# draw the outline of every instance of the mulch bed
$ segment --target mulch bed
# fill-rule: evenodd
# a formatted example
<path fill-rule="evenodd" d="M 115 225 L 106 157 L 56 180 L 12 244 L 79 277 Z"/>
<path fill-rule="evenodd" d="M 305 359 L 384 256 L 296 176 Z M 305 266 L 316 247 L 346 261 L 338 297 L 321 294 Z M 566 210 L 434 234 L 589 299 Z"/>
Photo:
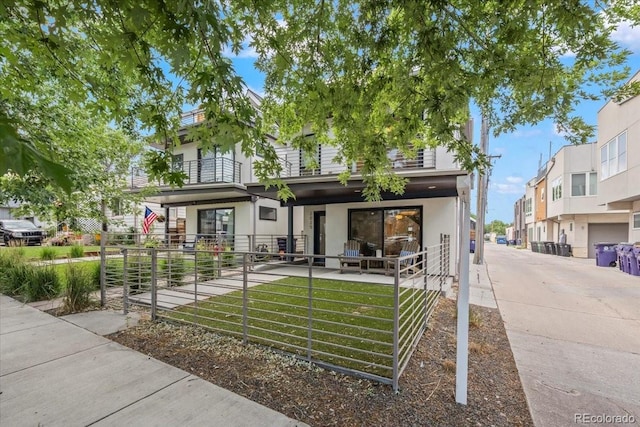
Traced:
<path fill-rule="evenodd" d="M 529 426 L 533 424 L 500 314 L 497 310 L 472 306 L 468 388 L 468 405 L 455 404 L 455 302 L 442 298 L 430 321 L 430 327 L 421 340 L 401 378 L 399 394 L 389 386 L 328 371 L 257 346 L 244 346 L 237 340 L 208 332 L 200 328 L 152 321 L 112 335 L 110 339 L 191 373 L 231 391 L 313 426 Z"/>

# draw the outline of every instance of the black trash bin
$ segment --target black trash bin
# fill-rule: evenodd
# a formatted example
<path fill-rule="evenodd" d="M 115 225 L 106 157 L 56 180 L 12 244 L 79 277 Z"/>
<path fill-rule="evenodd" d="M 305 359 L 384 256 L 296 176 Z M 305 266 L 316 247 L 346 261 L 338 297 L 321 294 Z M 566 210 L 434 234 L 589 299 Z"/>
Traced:
<path fill-rule="evenodd" d="M 554 250 L 554 243 L 549 241 L 545 241 L 547 242 L 544 242 L 544 253 L 547 254 L 553 254 Z"/>
<path fill-rule="evenodd" d="M 561 244 L 558 244 L 558 255 L 561 256 L 566 257 L 570 257 L 571 255 L 571 245 L 567 244 Z"/>

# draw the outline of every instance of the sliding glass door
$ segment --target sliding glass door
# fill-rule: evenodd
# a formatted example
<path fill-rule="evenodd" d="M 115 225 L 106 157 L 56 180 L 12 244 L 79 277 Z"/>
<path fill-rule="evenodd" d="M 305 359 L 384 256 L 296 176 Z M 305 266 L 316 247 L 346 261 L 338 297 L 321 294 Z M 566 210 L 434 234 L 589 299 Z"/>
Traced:
<path fill-rule="evenodd" d="M 374 256 L 379 255 L 386 256 L 399 255 L 405 242 L 417 240 L 422 248 L 422 235 L 421 231 L 422 221 L 422 207 L 401 207 L 399 208 L 384 208 L 349 210 L 349 239 L 361 242 L 361 253 L 365 256 Z"/>

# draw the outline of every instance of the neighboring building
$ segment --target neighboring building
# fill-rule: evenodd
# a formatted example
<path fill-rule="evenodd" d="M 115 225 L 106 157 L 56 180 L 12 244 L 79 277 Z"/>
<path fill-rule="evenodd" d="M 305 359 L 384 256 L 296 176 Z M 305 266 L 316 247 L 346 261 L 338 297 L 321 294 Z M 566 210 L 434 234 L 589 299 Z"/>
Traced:
<path fill-rule="evenodd" d="M 512 239 L 516 240 L 516 243 L 526 245 L 527 243 L 527 236 L 526 213 L 525 207 L 526 203 L 526 196 L 524 196 L 517 200 L 514 205 L 514 214 L 513 231 L 513 235 Z"/>
<path fill-rule="evenodd" d="M 557 242 L 563 229 L 575 257 L 587 258 L 595 258 L 594 242 L 617 242 L 626 240 L 628 225 L 628 217 L 626 212 L 607 211 L 606 207 L 598 205 L 598 168 L 599 160 L 595 143 L 580 145 L 568 145 L 561 148 L 550 160 L 546 178 L 546 219 L 545 223 L 547 230 L 546 240 Z"/>
<path fill-rule="evenodd" d="M 156 213 L 162 213 L 166 218 L 168 227 L 183 235 L 186 241 L 191 241 L 199 234 L 226 236 L 233 240 L 229 243 L 237 250 L 255 250 L 250 245 L 248 236 L 287 236 L 288 212 L 278 201 L 271 198 L 261 197 L 248 190 L 247 184 L 258 182 L 252 166 L 259 157 L 245 157 L 239 143 L 232 151 L 224 152 L 214 149 L 206 152 L 199 148 L 197 143 L 186 141 L 185 137 L 189 128 L 204 123 L 204 114 L 200 109 L 182 115 L 182 127 L 178 134 L 183 143 L 173 151 L 173 167 L 182 170 L 187 176 L 184 186 L 175 188 L 160 183 L 158 193 L 145 199 L 146 203 L 155 203 L 161 207 Z M 129 182 L 134 192 L 150 184 L 147 176 L 141 169 L 134 169 Z M 302 219 L 300 214 L 293 214 L 295 234 L 300 234 L 302 229 Z M 261 98 L 249 90 L 247 95 L 255 108 L 259 109 Z M 298 251 L 304 251 L 303 241 L 299 241 Z M 271 136 L 271 143 L 276 145 L 276 138 Z"/>
<path fill-rule="evenodd" d="M 534 178 L 527 182 L 526 187 L 524 199 L 524 213 L 525 217 L 526 237 L 527 244 L 533 241 L 537 241 L 535 221 L 535 217 L 534 215 L 536 203 L 535 192 L 535 185 L 536 179 Z"/>
<path fill-rule="evenodd" d="M 640 241 L 640 95 L 619 101 L 610 100 L 598 113 L 598 135 L 597 150 L 599 163 L 595 166 L 600 173 L 597 202 L 602 205 L 608 210 L 625 210 L 627 221 L 627 233 L 622 241 L 636 242 Z M 640 82 L 640 70 L 629 80 L 633 82 Z"/>

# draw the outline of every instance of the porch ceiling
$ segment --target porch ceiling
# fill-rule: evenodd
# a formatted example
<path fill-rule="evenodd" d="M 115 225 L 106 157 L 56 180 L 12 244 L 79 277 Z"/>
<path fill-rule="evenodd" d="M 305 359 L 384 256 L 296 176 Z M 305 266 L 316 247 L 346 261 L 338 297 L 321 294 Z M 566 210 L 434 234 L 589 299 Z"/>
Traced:
<path fill-rule="evenodd" d="M 220 201 L 224 201 L 250 199 L 251 195 L 249 194 L 244 186 L 236 184 L 211 184 L 207 185 L 197 185 L 199 186 L 186 185 L 181 188 L 175 188 L 171 189 L 164 187 L 155 195 L 145 197 L 145 200 L 161 204 L 164 206 L 184 206 L 198 204 L 205 202 L 215 203 Z"/>
<path fill-rule="evenodd" d="M 327 177 L 313 177 L 325 179 L 310 179 L 306 181 L 288 182 L 289 187 L 294 194 L 296 199 L 285 202 L 281 202 L 282 206 L 296 206 L 356 202 L 365 202 L 362 193 L 365 186 L 361 179 L 351 179 L 346 187 L 338 182 L 335 177 L 331 181 L 327 181 Z M 442 175 L 440 176 L 429 176 L 409 177 L 406 185 L 404 194 L 398 195 L 384 191 L 381 196 L 383 200 L 420 199 L 418 198 L 452 197 L 457 196 L 457 175 Z M 252 194 L 277 200 L 277 190 L 272 188 L 266 190 L 261 184 L 248 184 L 247 191 Z"/>

